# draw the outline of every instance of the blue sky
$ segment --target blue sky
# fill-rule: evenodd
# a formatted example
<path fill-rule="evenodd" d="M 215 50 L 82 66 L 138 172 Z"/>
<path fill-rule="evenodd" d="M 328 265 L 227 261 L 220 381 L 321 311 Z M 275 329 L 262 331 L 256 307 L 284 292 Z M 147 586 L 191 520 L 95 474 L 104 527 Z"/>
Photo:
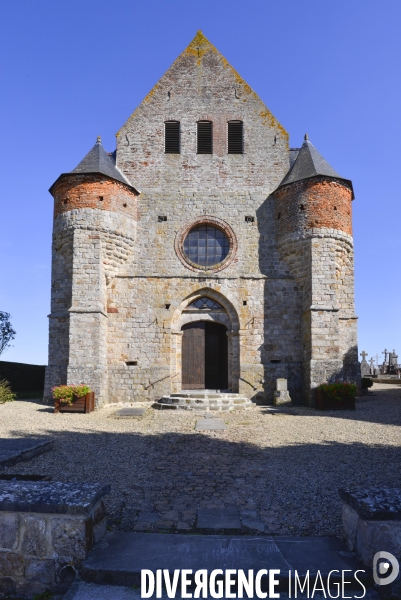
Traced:
<path fill-rule="evenodd" d="M 400 324 L 400 220 L 399 144 L 401 124 L 400 48 L 401 4 L 398 0 L 242 0 L 150 0 L 140 2 L 132 0 L 13 0 L 0 4 L 1 148 L 0 310 L 10 311 L 17 334 L 13 347 L 1 356 L 2 360 L 47 364 L 47 317 L 50 305 L 50 280 L 52 199 L 47 190 L 60 173 L 74 168 L 100 135 L 108 152 L 115 149 L 115 133 L 200 28 L 250 85 L 289 132 L 291 146 L 300 146 L 306 131 L 314 145 L 340 174 L 353 180 L 356 198 L 354 202 L 354 231 L 356 251 L 356 311 L 359 317 L 359 346 L 371 356 L 390 346 L 401 353 Z"/>

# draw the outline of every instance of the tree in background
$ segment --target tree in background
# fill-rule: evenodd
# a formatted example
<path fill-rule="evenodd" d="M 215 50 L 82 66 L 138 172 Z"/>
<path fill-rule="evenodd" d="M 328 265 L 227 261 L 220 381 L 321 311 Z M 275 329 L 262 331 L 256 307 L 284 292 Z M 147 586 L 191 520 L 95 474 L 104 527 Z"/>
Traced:
<path fill-rule="evenodd" d="M 0 311 L 0 355 L 10 346 L 10 342 L 15 338 L 16 332 L 11 325 L 10 318 L 10 314 L 6 312 Z"/>

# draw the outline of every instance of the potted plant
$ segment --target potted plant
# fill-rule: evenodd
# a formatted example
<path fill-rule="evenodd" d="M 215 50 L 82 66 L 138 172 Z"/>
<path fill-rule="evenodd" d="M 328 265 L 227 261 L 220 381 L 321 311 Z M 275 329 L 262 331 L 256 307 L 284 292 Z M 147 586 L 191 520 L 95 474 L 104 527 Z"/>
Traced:
<path fill-rule="evenodd" d="M 55 401 L 55 413 L 62 412 L 88 413 L 94 411 L 94 392 L 91 391 L 90 387 L 84 384 L 77 385 L 73 385 L 62 385 L 52 388 L 53 397 Z"/>
<path fill-rule="evenodd" d="M 335 410 L 348 409 L 355 410 L 355 397 L 357 393 L 357 386 L 352 383 L 335 383 L 331 384 L 323 384 L 315 389 L 315 407 L 319 410 Z"/>

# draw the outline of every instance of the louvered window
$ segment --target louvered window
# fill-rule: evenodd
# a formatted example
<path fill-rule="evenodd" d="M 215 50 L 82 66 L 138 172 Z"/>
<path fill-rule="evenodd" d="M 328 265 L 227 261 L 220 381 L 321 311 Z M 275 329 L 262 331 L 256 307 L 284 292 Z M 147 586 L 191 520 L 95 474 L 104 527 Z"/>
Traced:
<path fill-rule="evenodd" d="M 201 121 L 197 123 L 197 154 L 212 154 L 212 121 Z"/>
<path fill-rule="evenodd" d="M 243 121 L 232 121 L 228 123 L 228 154 L 243 154 Z"/>
<path fill-rule="evenodd" d="M 180 154 L 180 123 L 176 121 L 169 121 L 165 123 L 165 153 L 172 154 Z"/>

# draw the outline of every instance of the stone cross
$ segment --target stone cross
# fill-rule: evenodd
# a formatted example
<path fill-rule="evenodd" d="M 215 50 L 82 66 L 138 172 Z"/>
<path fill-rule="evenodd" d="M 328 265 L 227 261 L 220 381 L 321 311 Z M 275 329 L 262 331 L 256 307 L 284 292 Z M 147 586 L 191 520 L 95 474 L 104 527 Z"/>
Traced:
<path fill-rule="evenodd" d="M 387 364 L 387 359 L 388 351 L 386 348 L 382 353 L 385 355 L 384 360 L 384 364 Z"/>
<path fill-rule="evenodd" d="M 369 354 L 364 351 L 363 351 L 360 353 L 362 357 L 363 362 L 364 361 L 366 360 L 366 356 L 369 356 L 367 355 Z"/>
<path fill-rule="evenodd" d="M 371 374 L 375 373 L 374 372 L 374 368 L 375 364 L 374 358 L 371 358 L 370 360 L 370 364 Z"/>

